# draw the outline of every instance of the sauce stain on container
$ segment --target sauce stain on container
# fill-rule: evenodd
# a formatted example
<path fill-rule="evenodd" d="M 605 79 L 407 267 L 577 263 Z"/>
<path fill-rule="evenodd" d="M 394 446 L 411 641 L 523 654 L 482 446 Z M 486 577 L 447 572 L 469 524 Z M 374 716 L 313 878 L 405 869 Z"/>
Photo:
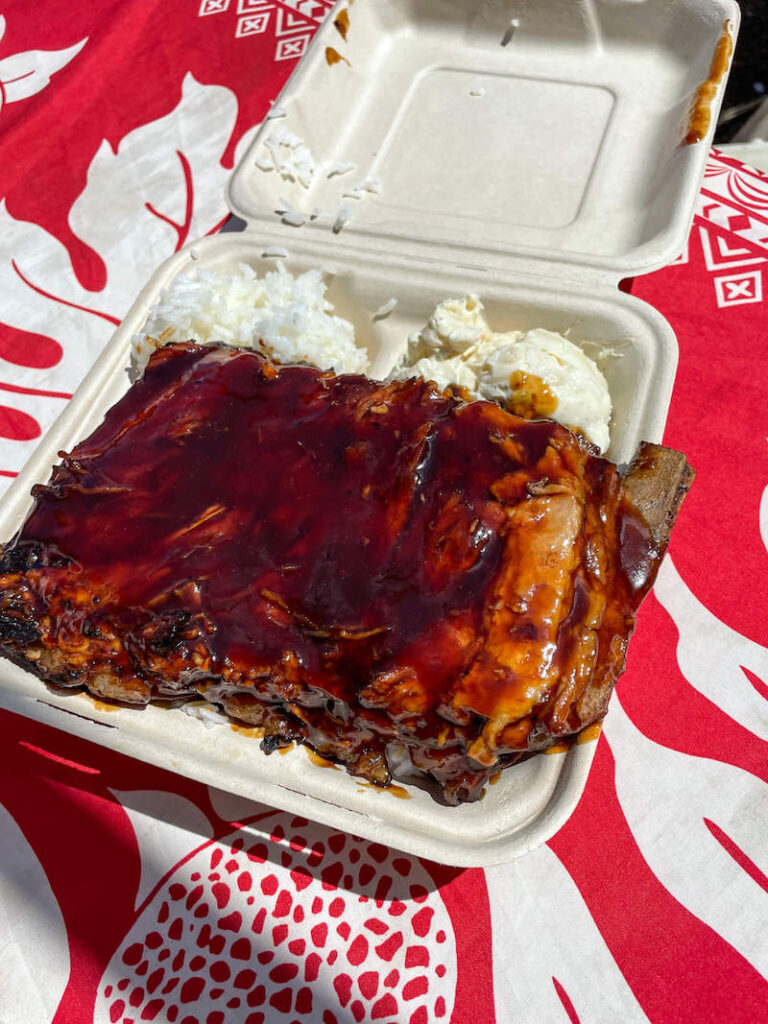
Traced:
<path fill-rule="evenodd" d="M 252 738 L 256 738 L 260 739 L 264 737 L 264 731 L 263 727 L 257 726 L 250 726 L 233 723 L 229 726 L 232 731 Z"/>
<path fill-rule="evenodd" d="M 95 709 L 104 712 L 113 712 L 119 710 L 118 706 L 104 702 L 94 699 L 92 703 Z"/>
<path fill-rule="evenodd" d="M 123 705 L 116 702 L 108 702 L 100 700 L 87 691 L 83 690 L 78 693 L 78 696 L 83 698 L 93 707 L 98 711 L 107 712 L 112 712 L 120 710 Z M 61 693 L 66 693 L 66 690 L 62 690 Z"/>
<path fill-rule="evenodd" d="M 726 21 L 714 52 L 709 76 L 699 87 L 695 93 L 688 121 L 687 131 L 683 141 L 684 146 L 699 143 L 706 137 L 712 123 L 712 105 L 716 97 L 719 86 L 728 72 L 734 47 L 731 21 Z"/>
<path fill-rule="evenodd" d="M 411 799 L 412 795 L 404 787 L 394 783 L 384 786 L 379 785 L 369 782 L 356 780 L 359 788 L 357 792 L 363 792 L 368 789 L 375 790 L 379 792 L 384 793 L 399 799 Z"/>
<path fill-rule="evenodd" d="M 326 768 L 330 768 L 337 771 L 340 767 L 335 763 L 325 758 L 309 747 L 305 747 L 306 754 L 310 762 L 317 767 Z"/>
<path fill-rule="evenodd" d="M 339 13 L 333 23 L 335 27 L 344 40 L 346 41 L 348 32 L 350 25 L 349 9 L 342 9 Z"/>
<path fill-rule="evenodd" d="M 551 755 L 569 752 L 572 745 L 571 742 L 565 741 L 547 748 L 542 752 L 546 755 Z"/>
<path fill-rule="evenodd" d="M 602 729 L 602 722 L 596 722 L 580 731 L 575 737 L 570 737 L 563 741 L 543 751 L 544 754 L 549 755 L 568 752 L 575 745 L 582 745 L 587 743 L 596 741 L 600 736 Z"/>
<path fill-rule="evenodd" d="M 326 47 L 325 54 L 326 63 L 330 66 L 343 62 L 351 67 L 350 62 L 332 47 Z"/>
<path fill-rule="evenodd" d="M 602 722 L 596 722 L 582 730 L 577 736 L 575 741 L 577 745 L 584 744 L 598 740 L 602 730 Z"/>

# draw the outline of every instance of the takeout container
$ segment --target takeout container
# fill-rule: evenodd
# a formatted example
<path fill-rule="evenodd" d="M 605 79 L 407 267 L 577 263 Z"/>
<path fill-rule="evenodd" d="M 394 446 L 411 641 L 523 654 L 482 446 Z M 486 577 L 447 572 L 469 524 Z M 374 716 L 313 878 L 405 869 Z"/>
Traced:
<path fill-rule="evenodd" d="M 159 267 L 75 396 L 1 503 L 0 537 L 12 537 L 31 507 L 30 487 L 47 479 L 58 452 L 88 435 L 127 387 L 130 340 L 173 277 L 194 268 L 232 268 L 244 261 L 261 273 L 275 264 L 264 252 L 278 246 L 288 250 L 287 268 L 295 273 L 317 266 L 325 270 L 336 312 L 354 322 L 359 342 L 370 350 L 373 376 L 383 376 L 439 300 L 477 291 L 496 330 L 544 327 L 563 332 L 602 361 L 614 404 L 609 457 L 627 462 L 641 440 L 661 440 L 678 357 L 674 334 L 660 314 L 618 289 L 620 279 L 662 267 L 682 252 L 723 90 L 717 74 L 727 67 L 727 37 L 735 37 L 740 14 L 729 0 L 403 0 L 345 0 L 332 12 L 275 106 L 287 116 L 266 120 L 231 179 L 230 206 L 247 223 L 243 233 L 204 238 Z M 339 770 L 317 766 L 302 747 L 266 757 L 255 738 L 222 724 L 210 729 L 178 710 L 107 708 L 83 694 L 52 694 L 34 677 L 4 660 L 0 665 L 0 703 L 7 708 L 170 770 L 437 861 L 458 866 L 488 865 L 516 857 L 545 841 L 567 820 L 583 791 L 596 742 L 577 743 L 565 752 L 531 758 L 506 771 L 480 803 L 447 808 L 413 785 L 383 792 Z M 268 138 L 281 126 L 304 139 L 319 166 L 309 190 L 256 166 Z M 301 227 L 290 227 L 275 213 L 288 205 L 304 213 L 327 212 Z M 366 179 L 379 179 L 382 191 L 355 200 L 341 194 Z M 693 121 L 704 126 L 711 125 L 700 144 L 683 143 Z M 337 235 L 331 229 L 342 204 L 352 217 Z M 374 320 L 375 312 L 392 297 L 399 301 L 389 317 Z M 326 176 L 332 166 L 345 161 L 357 166 L 345 175 Z M 723 68 L 711 66 L 716 48 Z"/>

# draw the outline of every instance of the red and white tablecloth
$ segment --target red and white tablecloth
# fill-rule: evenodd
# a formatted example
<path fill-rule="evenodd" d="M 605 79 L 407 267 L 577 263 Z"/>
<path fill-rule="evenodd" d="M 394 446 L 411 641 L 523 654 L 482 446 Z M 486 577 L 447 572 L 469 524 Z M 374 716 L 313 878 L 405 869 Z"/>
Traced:
<path fill-rule="evenodd" d="M 665 440 L 686 452 L 698 472 L 655 590 L 641 614 L 627 672 L 618 686 L 584 798 L 568 824 L 547 845 L 514 863 L 484 871 L 446 869 L 219 792 L 7 713 L 0 714 L 0 1020 L 4 1024 L 113 1024 L 144 1021 L 203 1024 L 395 1022 L 399 1024 L 583 1024 L 768 1021 L 768 376 L 766 281 L 768 258 L 768 178 L 714 152 L 711 156 L 689 245 L 673 266 L 632 284 L 632 291 L 668 316 L 678 336 L 682 358 Z M 0 474 L 9 482 L 63 406 L 154 268 L 186 241 L 218 230 L 227 216 L 223 190 L 235 160 L 331 5 L 328 0 L 5 0 L 0 23 Z"/>

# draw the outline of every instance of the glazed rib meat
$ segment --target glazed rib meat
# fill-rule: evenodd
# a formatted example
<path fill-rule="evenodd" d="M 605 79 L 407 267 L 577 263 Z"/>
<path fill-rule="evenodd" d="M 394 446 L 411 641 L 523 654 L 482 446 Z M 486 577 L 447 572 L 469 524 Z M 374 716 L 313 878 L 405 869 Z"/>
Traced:
<path fill-rule="evenodd" d="M 152 699 L 207 698 L 240 720 L 262 726 L 266 751 L 297 740 L 374 782 L 387 784 L 395 752 L 436 781 L 449 803 L 477 799 L 490 775 L 530 751 L 542 750 L 602 718 L 624 659 L 637 608 L 652 583 L 690 471 L 682 455 L 648 445 L 625 476 L 567 429 L 553 422 L 523 420 L 488 402 L 462 402 L 419 379 L 383 385 L 362 376 L 333 376 L 302 366 L 277 368 L 252 351 L 189 344 L 168 345 L 154 355 L 144 377 L 110 410 L 101 426 L 57 465 L 48 484 L 35 488 L 33 510 L 0 559 L 0 650 L 59 687 L 87 687 L 94 695 L 141 705 Z"/>

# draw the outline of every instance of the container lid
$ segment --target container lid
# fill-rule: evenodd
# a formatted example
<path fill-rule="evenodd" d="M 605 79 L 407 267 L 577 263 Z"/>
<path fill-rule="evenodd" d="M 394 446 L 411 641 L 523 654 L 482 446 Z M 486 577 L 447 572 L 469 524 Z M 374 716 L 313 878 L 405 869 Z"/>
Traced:
<path fill-rule="evenodd" d="M 230 206 L 253 229 L 280 226 L 288 249 L 299 231 L 305 240 L 324 241 L 328 247 L 483 268 L 499 273 L 522 272 L 610 283 L 660 267 L 676 258 L 684 246 L 721 100 L 740 14 L 731 0 L 381 0 L 345 0 L 334 9 L 239 164 L 230 183 Z"/>

